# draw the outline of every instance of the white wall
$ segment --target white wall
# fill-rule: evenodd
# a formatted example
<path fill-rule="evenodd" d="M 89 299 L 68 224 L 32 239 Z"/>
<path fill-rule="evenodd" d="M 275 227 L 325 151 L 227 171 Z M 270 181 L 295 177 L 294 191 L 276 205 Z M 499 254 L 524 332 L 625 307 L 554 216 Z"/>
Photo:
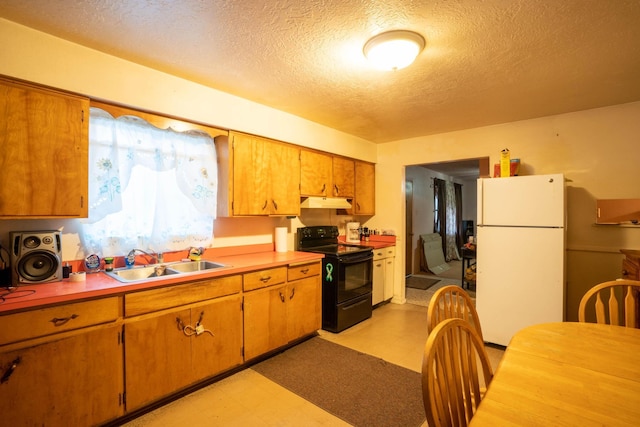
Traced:
<path fill-rule="evenodd" d="M 520 175 L 555 173 L 564 173 L 567 179 L 568 208 L 567 261 L 567 319 L 577 320 L 577 306 L 584 291 L 596 283 L 620 277 L 622 256 L 619 249 L 640 249 L 640 228 L 625 228 L 606 226 L 595 226 L 595 199 L 640 197 L 638 186 L 640 150 L 638 139 L 640 132 L 640 102 L 621 105 L 436 135 L 421 137 L 378 145 L 378 160 L 376 182 L 376 216 L 373 221 L 402 231 L 405 227 L 404 194 L 405 166 L 411 165 L 490 156 L 490 164 L 498 163 L 500 150 L 509 147 L 513 157 L 521 158 Z M 404 299 L 403 268 L 397 268 L 395 298 L 400 301 Z M 398 250 L 396 266 L 404 266 L 404 254 Z M 384 209 L 388 206 L 397 206 L 397 209 Z"/>

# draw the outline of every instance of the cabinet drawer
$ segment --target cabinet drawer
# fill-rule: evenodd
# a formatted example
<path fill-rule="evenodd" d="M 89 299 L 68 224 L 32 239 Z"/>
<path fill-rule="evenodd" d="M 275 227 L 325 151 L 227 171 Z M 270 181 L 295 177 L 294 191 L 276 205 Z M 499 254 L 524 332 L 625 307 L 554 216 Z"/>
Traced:
<path fill-rule="evenodd" d="M 243 278 L 239 275 L 225 277 L 206 280 L 132 293 L 125 295 L 125 316 L 128 317 L 179 306 L 220 297 L 240 292 L 242 279 Z"/>
<path fill-rule="evenodd" d="M 244 291 L 248 291 L 282 283 L 284 283 L 287 277 L 287 267 L 276 267 L 278 268 L 267 269 L 244 274 L 243 281 L 243 287 Z"/>
<path fill-rule="evenodd" d="M 312 263 L 293 265 L 288 266 L 287 279 L 288 281 L 292 281 L 302 279 L 308 277 L 315 276 L 320 274 L 321 266 L 321 262 L 314 262 Z"/>
<path fill-rule="evenodd" d="M 120 297 L 111 297 L 102 299 L 68 304 L 11 314 L 0 317 L 3 326 L 0 330 L 0 345 L 11 343 L 71 330 L 118 320 L 121 310 Z"/>
<path fill-rule="evenodd" d="M 395 257 L 395 246 L 392 246 L 388 247 L 377 249 L 373 251 L 374 255 L 374 260 L 378 260 L 390 257 Z"/>

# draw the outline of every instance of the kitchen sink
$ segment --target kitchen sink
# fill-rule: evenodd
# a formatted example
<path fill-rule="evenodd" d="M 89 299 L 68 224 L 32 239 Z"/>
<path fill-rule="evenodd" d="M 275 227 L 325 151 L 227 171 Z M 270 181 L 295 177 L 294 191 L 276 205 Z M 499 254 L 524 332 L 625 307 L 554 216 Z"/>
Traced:
<path fill-rule="evenodd" d="M 200 271 L 213 269 L 225 267 L 225 265 L 217 263 L 211 261 L 201 260 L 202 261 L 181 262 L 174 264 L 169 265 L 168 268 L 184 273 Z"/>
<path fill-rule="evenodd" d="M 227 267 L 226 265 L 210 261 L 201 260 L 203 261 L 186 261 L 143 266 L 125 267 L 117 268 L 109 272 L 104 273 L 121 282 L 127 283 L 132 282 L 154 280 L 165 278 L 168 276 L 177 277 L 214 269 Z"/>

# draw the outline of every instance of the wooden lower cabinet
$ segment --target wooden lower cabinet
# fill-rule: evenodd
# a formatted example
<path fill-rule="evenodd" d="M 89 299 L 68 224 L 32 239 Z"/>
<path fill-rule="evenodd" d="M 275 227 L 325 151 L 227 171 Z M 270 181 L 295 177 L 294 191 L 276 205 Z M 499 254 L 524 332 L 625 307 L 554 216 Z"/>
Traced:
<path fill-rule="evenodd" d="M 129 412 L 171 394 L 177 391 L 242 363 L 242 308 L 240 294 L 215 299 L 208 302 L 174 310 L 166 313 L 125 323 L 126 408 Z M 203 328 L 202 332 L 196 333 L 199 320 Z"/>
<path fill-rule="evenodd" d="M 321 326 L 321 289 L 319 276 L 315 276 L 288 283 L 287 290 L 287 329 L 288 341 L 292 341 L 303 336 L 316 332 Z"/>
<path fill-rule="evenodd" d="M 182 333 L 179 322 L 187 324 L 191 321 L 190 314 L 190 309 L 181 309 L 162 315 L 125 324 L 126 403 L 128 412 L 133 410 L 182 388 L 190 384 L 190 338 Z"/>
<path fill-rule="evenodd" d="M 292 341 L 315 332 L 321 327 L 321 282 L 319 274 L 321 267 L 320 261 L 307 264 L 290 266 L 287 273 L 288 282 L 274 285 L 264 288 L 244 293 L 244 352 L 245 360 L 249 360 L 285 345 Z M 272 270 L 268 276 L 273 277 Z M 279 273 L 283 270 L 278 269 Z"/>
<path fill-rule="evenodd" d="M 276 348 L 283 346 L 288 342 L 287 329 L 286 294 L 286 284 L 281 284 L 249 292 L 244 294 L 244 360 L 249 360 Z"/>
<path fill-rule="evenodd" d="M 225 298 L 221 298 L 208 304 L 192 309 L 192 322 L 197 322 L 202 314 L 202 324 L 204 328 L 204 332 L 192 336 L 191 344 L 192 354 L 192 371 L 196 379 L 205 378 L 212 376 L 243 363 L 242 349 L 243 345 L 242 316 L 242 298 L 239 294 Z"/>
<path fill-rule="evenodd" d="M 124 414 L 123 393 L 123 373 L 121 337 L 122 325 L 118 324 L 7 352 L 0 352 L 0 375 L 2 379 L 0 386 L 0 424 L 8 426 L 38 425 L 55 426 L 86 426 L 99 424 L 118 417 Z"/>

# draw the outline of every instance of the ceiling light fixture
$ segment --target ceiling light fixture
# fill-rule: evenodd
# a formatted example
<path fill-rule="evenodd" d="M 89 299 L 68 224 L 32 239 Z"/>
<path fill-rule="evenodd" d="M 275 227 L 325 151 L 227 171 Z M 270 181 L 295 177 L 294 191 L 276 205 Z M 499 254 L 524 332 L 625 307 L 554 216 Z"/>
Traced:
<path fill-rule="evenodd" d="M 376 68 L 387 70 L 396 70 L 404 68 L 413 63 L 418 54 L 422 51 L 425 46 L 425 39 L 419 34 L 411 31 L 401 30 L 395 30 L 382 33 L 375 36 L 368 40 L 364 46 L 363 51 L 366 58 L 373 63 Z"/>

